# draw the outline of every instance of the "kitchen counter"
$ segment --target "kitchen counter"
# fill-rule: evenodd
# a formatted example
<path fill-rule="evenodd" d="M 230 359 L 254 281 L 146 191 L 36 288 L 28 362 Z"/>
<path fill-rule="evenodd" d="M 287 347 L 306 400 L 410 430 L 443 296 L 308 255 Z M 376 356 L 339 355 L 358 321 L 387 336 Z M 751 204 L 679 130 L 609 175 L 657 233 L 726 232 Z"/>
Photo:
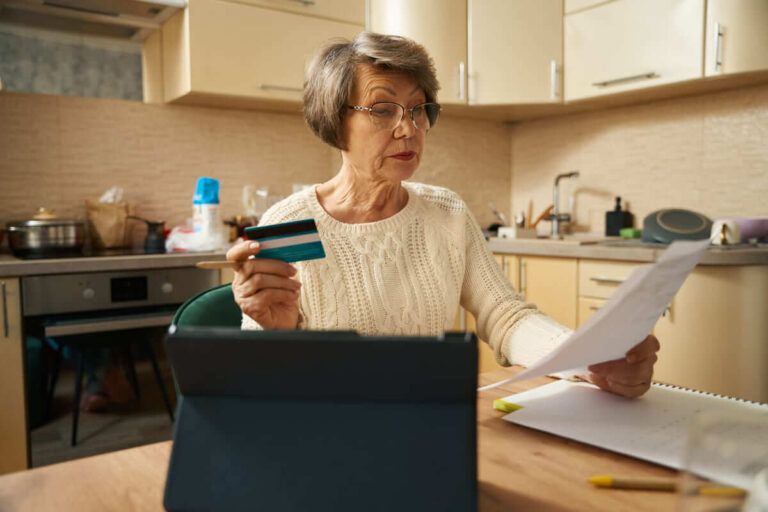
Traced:
<path fill-rule="evenodd" d="M 225 260 L 224 252 L 208 252 L 122 255 L 112 256 L 30 259 L 26 260 L 17 258 L 7 252 L 0 252 L 0 276 L 7 277 L 14 277 L 32 275 L 59 274 L 124 270 L 137 270 L 186 267 L 193 267 L 197 262 L 212 260 Z"/>
<path fill-rule="evenodd" d="M 583 242 L 568 239 L 561 241 L 546 239 L 503 239 L 494 237 L 489 239 L 489 247 L 493 253 L 593 259 L 645 262 L 649 263 L 657 260 L 666 248 L 655 244 L 646 244 L 639 240 L 607 240 L 599 242 Z M 768 265 L 768 244 L 760 244 L 756 246 L 711 246 L 703 257 L 699 265 Z"/>

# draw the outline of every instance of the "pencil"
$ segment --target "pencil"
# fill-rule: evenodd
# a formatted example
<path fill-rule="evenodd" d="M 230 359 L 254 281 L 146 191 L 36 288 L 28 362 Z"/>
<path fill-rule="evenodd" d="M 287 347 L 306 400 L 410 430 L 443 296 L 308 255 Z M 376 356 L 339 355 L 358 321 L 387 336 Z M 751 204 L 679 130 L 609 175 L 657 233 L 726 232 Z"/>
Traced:
<path fill-rule="evenodd" d="M 195 266 L 202 269 L 216 269 L 235 268 L 239 263 L 223 260 L 217 261 L 202 261 L 198 262 Z"/>
<path fill-rule="evenodd" d="M 588 481 L 597 487 L 606 488 L 640 490 L 659 491 L 674 492 L 678 490 L 678 486 L 676 480 L 671 478 L 633 477 L 616 477 L 608 475 L 597 475 L 589 478 Z M 746 494 L 744 490 L 736 487 L 721 486 L 714 484 L 704 484 L 694 489 L 695 493 L 700 495 L 730 497 L 741 497 Z"/>

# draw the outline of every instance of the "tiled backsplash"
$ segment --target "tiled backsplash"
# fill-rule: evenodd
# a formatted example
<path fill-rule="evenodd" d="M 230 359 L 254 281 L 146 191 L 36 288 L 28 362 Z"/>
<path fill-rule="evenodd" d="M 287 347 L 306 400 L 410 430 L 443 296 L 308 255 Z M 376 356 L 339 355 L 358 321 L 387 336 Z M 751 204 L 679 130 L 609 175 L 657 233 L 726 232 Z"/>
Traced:
<path fill-rule="evenodd" d="M 60 216 L 84 218 L 84 199 L 98 197 L 113 184 L 124 187 L 127 201 L 135 203 L 138 213 L 151 219 L 164 219 L 172 226 L 183 222 L 191 213 L 191 200 L 196 178 L 204 174 L 221 179 L 222 215 L 241 214 L 241 191 L 245 184 L 268 185 L 278 194 L 289 194 L 293 183 L 314 183 L 326 180 L 337 170 L 338 155 L 313 136 L 299 115 L 186 106 L 159 106 L 119 100 L 24 94 L 5 92 L 0 94 L 0 222 L 30 217 L 38 206 L 53 208 Z M 422 165 L 414 180 L 450 187 L 461 194 L 484 225 L 494 221 L 487 204 L 493 202 L 504 211 L 510 203 L 510 127 L 501 123 L 444 117 L 430 135 Z"/>
<path fill-rule="evenodd" d="M 603 232 L 605 211 L 612 208 L 615 194 L 629 202 L 639 227 L 645 214 L 662 207 L 686 207 L 714 217 L 725 215 L 768 215 L 768 85 L 522 123 L 514 125 L 444 116 L 434 131 L 430 132 L 423 163 L 414 180 L 450 187 L 462 195 L 483 226 L 494 221 L 487 204 L 492 202 L 503 212 L 526 210 L 530 198 L 536 213 L 551 203 L 552 180 L 557 173 L 578 169 L 582 177 L 563 183 L 562 207 L 567 210 L 571 194 L 579 231 Z M 62 216 L 83 218 L 85 197 L 97 197 L 111 185 L 121 185 L 139 214 L 177 225 L 189 217 L 195 178 L 207 174 L 221 179 L 223 216 L 241 213 L 241 190 L 245 184 L 269 185 L 276 194 L 290 194 L 292 183 L 316 183 L 327 179 L 338 169 L 338 153 L 319 142 L 305 126 L 300 115 L 186 106 L 157 106 L 128 101 L 1 92 L 0 97 L 0 222 L 30 216 L 39 205 L 54 209 Z"/>
<path fill-rule="evenodd" d="M 552 185 L 556 174 L 578 169 L 582 174 L 578 179 L 562 181 L 561 207 L 566 210 L 572 193 L 578 231 L 604 232 L 604 212 L 613 208 L 613 197 L 617 195 L 628 201 L 635 216 L 635 225 L 641 228 L 644 215 L 663 207 L 680 207 L 696 210 L 713 218 L 736 215 L 768 215 L 768 85 L 742 89 L 522 123 L 514 126 L 512 136 L 512 210 L 526 210 L 530 198 L 536 212 L 552 203 Z M 549 228 L 549 223 L 542 223 L 542 232 Z"/>

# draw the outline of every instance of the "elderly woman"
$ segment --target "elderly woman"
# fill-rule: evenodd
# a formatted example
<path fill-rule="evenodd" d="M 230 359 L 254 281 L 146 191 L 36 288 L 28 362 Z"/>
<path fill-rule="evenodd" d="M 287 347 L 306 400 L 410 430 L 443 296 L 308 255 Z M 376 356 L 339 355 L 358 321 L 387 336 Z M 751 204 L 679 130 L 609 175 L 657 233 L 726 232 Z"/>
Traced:
<path fill-rule="evenodd" d="M 243 313 L 243 329 L 355 330 L 363 334 L 434 335 L 452 328 L 459 304 L 476 316 L 478 337 L 488 341 L 500 365 L 529 364 L 564 340 L 571 332 L 521 300 L 501 272 L 487 246 L 479 226 L 461 198 L 449 189 L 407 181 L 414 176 L 424 153 L 427 134 L 437 123 L 440 107 L 436 102 L 438 85 L 432 62 L 424 48 L 410 39 L 362 32 L 350 42 L 333 43 L 320 50 L 309 66 L 304 95 L 304 115 L 309 126 L 320 139 L 341 151 L 342 163 L 338 172 L 331 180 L 298 192 L 270 208 L 260 221 L 264 225 L 314 217 L 327 255 L 325 259 L 289 264 L 277 260 L 249 258 L 259 253 L 259 243 L 242 243 L 230 249 L 226 258 L 238 263 L 233 284 L 235 298 Z M 604 390 L 633 398 L 648 390 L 659 344 L 651 335 L 619 360 L 593 365 L 587 378 Z"/>

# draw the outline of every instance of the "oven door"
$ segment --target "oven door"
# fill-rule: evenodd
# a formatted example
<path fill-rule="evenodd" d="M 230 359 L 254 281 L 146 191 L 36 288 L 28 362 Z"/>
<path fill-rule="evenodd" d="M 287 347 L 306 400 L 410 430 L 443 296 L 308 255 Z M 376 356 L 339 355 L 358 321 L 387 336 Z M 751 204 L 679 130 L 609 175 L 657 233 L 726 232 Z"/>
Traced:
<path fill-rule="evenodd" d="M 85 314 L 49 315 L 41 318 L 39 324 L 40 334 L 50 338 L 97 333 L 104 333 L 129 330 L 151 328 L 167 328 L 171 323 L 178 305 L 171 306 L 112 311 L 92 312 Z"/>

